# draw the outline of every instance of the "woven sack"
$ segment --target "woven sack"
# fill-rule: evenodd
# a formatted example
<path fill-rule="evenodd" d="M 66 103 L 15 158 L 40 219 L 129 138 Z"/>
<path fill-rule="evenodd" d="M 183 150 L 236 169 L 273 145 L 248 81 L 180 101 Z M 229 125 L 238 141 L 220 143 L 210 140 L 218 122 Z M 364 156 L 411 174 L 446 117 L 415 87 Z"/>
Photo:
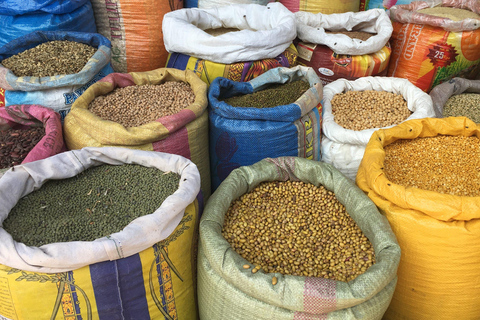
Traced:
<path fill-rule="evenodd" d="M 152 213 L 135 219 L 121 231 L 92 241 L 79 241 L 50 243 L 39 247 L 27 246 L 16 241 L 4 229 L 0 227 L 0 287 L 1 291 L 0 318 L 25 320 L 36 319 L 192 319 L 198 319 L 196 299 L 196 251 L 198 235 L 197 224 L 202 208 L 197 197 L 200 190 L 200 176 L 196 167 L 191 161 L 177 155 L 121 148 L 85 148 L 80 150 L 69 151 L 41 160 L 18 166 L 15 171 L 8 171 L 0 179 L 0 223 L 4 221 L 20 198 L 39 188 L 49 179 L 64 179 L 72 177 L 91 167 L 103 164 L 117 165 L 136 164 L 177 173 L 181 176 L 179 188 L 171 195 Z"/>
<path fill-rule="evenodd" d="M 396 271 L 400 256 L 400 249 L 386 219 L 382 217 L 373 203 L 355 184 L 330 165 L 320 162 L 297 157 L 282 157 L 273 159 L 268 158 L 252 165 L 235 169 L 222 183 L 210 199 L 201 218 L 198 265 L 198 293 L 200 317 L 208 320 L 241 319 L 272 320 L 323 319 L 357 319 L 380 320 L 390 302 L 396 281 Z M 233 201 L 263 182 L 276 181 L 301 181 L 324 187 L 333 192 L 373 245 L 377 262 L 364 273 L 351 281 L 345 282 L 322 278 L 286 275 L 260 272 L 254 273 L 242 267 L 249 262 L 236 253 L 221 234 L 225 214 Z M 272 285 L 272 276 L 278 277 L 278 284 Z"/>
<path fill-rule="evenodd" d="M 67 148 L 71 150 L 86 147 L 93 147 L 114 146 L 145 150 L 171 153 L 183 156 L 193 161 L 197 166 L 202 177 L 202 192 L 206 202 L 211 192 L 210 181 L 209 142 L 208 137 L 207 86 L 193 72 L 188 70 L 184 71 L 171 68 L 161 68 L 145 72 L 117 73 L 111 74 L 92 86 L 73 104 L 72 109 L 65 119 L 64 126 L 64 135 Z M 168 81 L 181 81 L 189 84 L 195 95 L 195 101 L 186 108 L 173 115 L 161 117 L 155 121 L 135 127 L 125 127 L 119 123 L 103 119 L 88 110 L 88 106 L 96 97 L 110 93 L 115 89 L 133 85 L 152 85 L 161 84 Z"/>
<path fill-rule="evenodd" d="M 474 284 L 480 276 L 480 257 L 478 253 L 480 249 L 480 197 L 457 196 L 395 184 L 388 179 L 383 170 L 386 146 L 400 139 L 405 140 L 442 135 L 453 136 L 475 136 L 480 138 L 480 129 L 474 122 L 464 117 L 450 117 L 441 119 L 431 118 L 410 120 L 392 128 L 378 130 L 372 135 L 359 168 L 356 183 L 373 201 L 389 222 L 401 248 L 401 258 L 398 270 L 398 279 L 397 286 L 390 305 L 384 316 L 385 320 L 399 320 L 436 319 L 440 320 L 463 319 L 478 319 L 480 312 L 480 287 Z"/>

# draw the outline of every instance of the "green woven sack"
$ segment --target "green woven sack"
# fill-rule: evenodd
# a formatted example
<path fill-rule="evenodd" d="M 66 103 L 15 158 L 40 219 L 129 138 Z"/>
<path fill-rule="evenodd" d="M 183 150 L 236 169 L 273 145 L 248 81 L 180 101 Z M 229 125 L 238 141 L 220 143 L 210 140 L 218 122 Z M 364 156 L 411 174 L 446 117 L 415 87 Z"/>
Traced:
<path fill-rule="evenodd" d="M 400 248 L 387 220 L 381 215 L 373 202 L 350 180 L 329 164 L 297 157 L 282 157 L 274 159 L 268 158 L 249 166 L 244 166 L 232 171 L 216 190 L 207 203 L 200 224 L 200 235 L 198 265 L 198 294 L 200 319 L 217 320 L 255 319 L 260 320 L 359 319 L 381 319 L 391 300 L 397 281 L 396 273 L 400 258 Z M 254 273 L 242 267 L 247 261 L 235 252 L 221 234 L 225 214 L 231 202 L 254 188 L 263 181 L 280 181 L 293 180 L 307 182 L 317 186 L 321 185 L 333 192 L 373 245 L 377 262 L 364 273 L 352 281 L 344 282 L 322 278 L 273 274 L 278 278 L 278 282 L 274 287 L 271 280 L 273 275 L 260 272 Z"/>

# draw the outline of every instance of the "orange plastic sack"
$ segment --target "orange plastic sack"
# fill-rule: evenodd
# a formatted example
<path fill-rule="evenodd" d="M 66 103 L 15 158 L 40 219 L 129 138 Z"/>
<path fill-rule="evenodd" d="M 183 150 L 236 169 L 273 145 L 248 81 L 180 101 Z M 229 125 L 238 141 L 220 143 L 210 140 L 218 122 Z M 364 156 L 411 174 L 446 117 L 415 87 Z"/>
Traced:
<path fill-rule="evenodd" d="M 474 79 L 480 69 L 480 21 L 475 19 L 466 19 L 459 21 L 454 21 L 448 18 L 437 17 L 416 12 L 419 10 L 436 6 L 440 1 L 441 6 L 456 8 L 468 9 L 476 13 L 480 13 L 480 1 L 466 1 L 445 0 L 441 1 L 428 0 L 426 1 L 416 1 L 406 5 L 393 6 L 390 10 L 390 17 L 394 28 L 391 39 L 392 53 L 388 72 L 388 76 L 405 78 L 426 92 L 428 92 L 435 86 L 454 77 L 461 77 L 469 79 Z"/>
<path fill-rule="evenodd" d="M 472 121 L 465 117 L 427 118 L 407 121 L 390 129 L 380 129 L 373 134 L 368 144 L 356 178 L 356 183 L 371 198 L 388 220 L 396 236 L 401 248 L 401 258 L 398 271 L 398 282 L 390 305 L 383 320 L 404 320 L 433 319 L 437 320 L 466 319 L 479 319 L 480 311 L 480 286 L 478 282 L 480 275 L 480 197 L 462 197 L 398 185 L 388 180 L 383 171 L 383 163 L 385 156 L 384 147 L 399 139 L 411 139 L 441 135 L 466 136 L 476 136 L 480 138 L 480 128 Z"/>
<path fill-rule="evenodd" d="M 93 8 L 98 32 L 109 39 L 111 42 L 112 53 L 111 60 L 112 66 L 115 72 L 137 72 L 148 71 L 162 67 L 165 67 L 168 53 L 165 49 L 163 40 L 162 25 L 163 16 L 167 13 L 175 10 L 183 8 L 183 0 L 171 0 L 167 1 L 161 0 L 91 0 Z"/>

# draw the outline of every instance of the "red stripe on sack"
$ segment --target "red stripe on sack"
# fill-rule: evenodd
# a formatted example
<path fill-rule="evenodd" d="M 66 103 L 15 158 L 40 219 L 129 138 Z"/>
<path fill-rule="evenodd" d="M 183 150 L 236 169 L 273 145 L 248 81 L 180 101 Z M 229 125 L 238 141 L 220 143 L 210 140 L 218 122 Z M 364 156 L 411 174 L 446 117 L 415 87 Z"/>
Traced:
<path fill-rule="evenodd" d="M 304 292 L 304 312 L 296 312 L 294 316 L 294 320 L 326 320 L 328 317 L 328 313 L 336 310 L 336 284 L 335 280 L 323 278 L 307 277 L 305 281 Z"/>
<path fill-rule="evenodd" d="M 196 119 L 196 115 L 192 110 L 188 109 L 184 109 L 179 112 L 175 114 L 169 116 L 165 116 L 160 118 L 156 121 L 161 123 L 169 132 L 172 132 L 177 130 L 177 128 L 181 128 Z"/>
<path fill-rule="evenodd" d="M 0 89 L 0 107 L 4 107 L 5 105 L 5 89 L 1 88 Z"/>
<path fill-rule="evenodd" d="M 182 156 L 191 160 L 191 154 L 188 137 L 188 130 L 184 127 L 169 135 L 167 138 L 152 143 L 153 151 L 170 153 Z"/>

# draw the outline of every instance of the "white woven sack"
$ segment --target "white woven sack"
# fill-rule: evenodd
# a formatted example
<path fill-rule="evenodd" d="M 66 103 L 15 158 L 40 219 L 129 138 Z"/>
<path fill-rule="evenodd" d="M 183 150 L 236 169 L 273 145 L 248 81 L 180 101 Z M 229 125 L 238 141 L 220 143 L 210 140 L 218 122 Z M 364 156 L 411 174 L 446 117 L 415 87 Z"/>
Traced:
<path fill-rule="evenodd" d="M 393 31 L 393 27 L 390 19 L 385 10 L 379 9 L 372 9 L 367 11 L 332 14 L 313 13 L 300 11 L 295 13 L 297 34 L 298 38 L 305 42 L 327 46 L 333 51 L 338 54 L 361 55 L 374 53 L 380 50 L 386 45 L 390 38 Z M 366 40 L 354 39 L 342 34 L 327 34 L 324 30 L 333 31 L 361 31 L 377 34 Z"/>
<path fill-rule="evenodd" d="M 245 61 L 252 61 L 273 58 L 285 51 L 296 37 L 295 15 L 280 3 L 271 3 L 266 6 L 255 4 L 238 4 L 208 9 L 191 8 L 176 10 L 165 14 L 162 25 L 165 47 L 168 52 L 175 52 L 218 63 L 229 64 Z M 219 28 L 236 28 L 241 31 L 230 32 L 217 36 L 209 35 L 204 30 Z"/>
<path fill-rule="evenodd" d="M 363 91 L 367 90 L 384 91 L 402 95 L 407 102 L 408 109 L 413 112 L 406 120 L 430 117 L 435 117 L 432 100 L 429 95 L 405 79 L 390 77 L 363 77 L 354 81 L 350 81 L 343 79 L 339 79 L 325 86 L 324 85 L 323 108 L 322 143 L 321 141 L 322 160 L 327 163 L 331 164 L 350 179 L 355 180 L 356 174 L 364 153 L 367 144 L 373 132 L 381 128 L 375 128 L 358 131 L 346 129 L 336 123 L 333 115 L 331 101 L 335 94 L 344 93 L 348 91 Z M 392 127 L 394 125 L 384 127 L 381 129 Z"/>
<path fill-rule="evenodd" d="M 336 168 L 343 174 L 351 180 L 355 181 L 357 173 L 359 167 L 365 151 L 365 147 L 356 145 L 344 144 L 334 142 L 326 137 L 327 136 L 322 136 L 321 146 L 322 162 L 328 163 L 332 165 Z"/>
<path fill-rule="evenodd" d="M 79 241 L 52 243 L 37 247 L 30 247 L 13 240 L 10 234 L 0 227 L 0 264 L 27 271 L 46 273 L 54 273 L 74 270 L 84 266 L 104 261 L 111 261 L 136 254 L 167 238 L 177 226 L 184 214 L 185 208 L 194 201 L 200 190 L 200 174 L 195 164 L 182 156 L 172 154 L 115 147 L 105 147 L 101 148 L 89 147 L 78 150 L 69 151 L 41 160 L 17 166 L 15 170 L 9 169 L 0 179 L 0 224 L 5 220 L 11 210 L 21 197 L 39 188 L 49 179 L 63 179 L 75 176 L 90 167 L 97 166 L 103 164 L 119 165 L 129 163 L 158 168 L 159 170 L 176 172 L 181 176 L 179 188 L 163 202 L 155 212 L 135 219 L 121 231 L 93 241 Z"/>
<path fill-rule="evenodd" d="M 334 120 L 332 109 L 331 100 L 335 94 L 342 93 L 349 91 L 362 91 L 369 90 L 390 92 L 402 95 L 407 102 L 408 109 L 413 112 L 406 120 L 423 118 L 435 116 L 432 99 L 429 95 L 405 79 L 392 77 L 363 77 L 353 81 L 339 79 L 325 86 L 324 85 L 323 108 L 323 134 L 334 142 L 366 146 L 373 132 L 381 128 L 374 128 L 358 131 L 346 129 L 337 124 Z M 388 128 L 393 126 L 387 126 L 382 128 Z"/>

